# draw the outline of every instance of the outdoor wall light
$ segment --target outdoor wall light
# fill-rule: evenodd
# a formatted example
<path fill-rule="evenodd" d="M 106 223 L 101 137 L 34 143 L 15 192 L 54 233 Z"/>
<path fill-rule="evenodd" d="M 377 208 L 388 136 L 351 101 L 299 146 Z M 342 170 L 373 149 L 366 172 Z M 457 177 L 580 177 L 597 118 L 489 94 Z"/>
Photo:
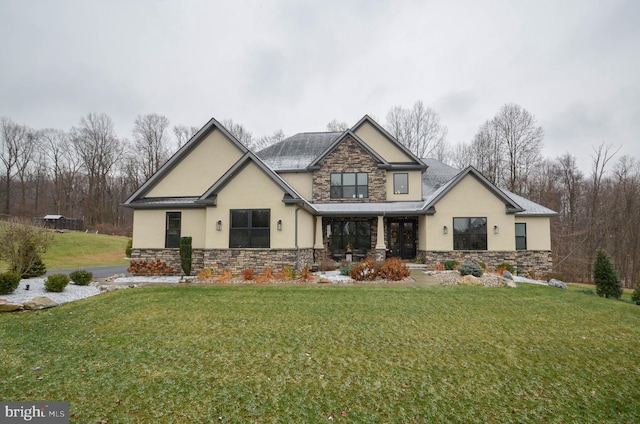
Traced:
<path fill-rule="evenodd" d="M 443 228 L 443 234 L 448 234 L 448 227 L 445 225 Z"/>
<path fill-rule="evenodd" d="M 496 225 L 495 224 L 493 231 L 494 229 L 494 234 L 499 234 L 499 227 Z"/>
<path fill-rule="evenodd" d="M 221 231 L 222 227 L 222 221 L 220 220 L 219 219 L 216 223 L 216 229 L 217 231 Z"/>
<path fill-rule="evenodd" d="M 282 230 L 282 221 L 280 218 L 277 222 L 277 230 L 280 230 L 278 231 Z"/>

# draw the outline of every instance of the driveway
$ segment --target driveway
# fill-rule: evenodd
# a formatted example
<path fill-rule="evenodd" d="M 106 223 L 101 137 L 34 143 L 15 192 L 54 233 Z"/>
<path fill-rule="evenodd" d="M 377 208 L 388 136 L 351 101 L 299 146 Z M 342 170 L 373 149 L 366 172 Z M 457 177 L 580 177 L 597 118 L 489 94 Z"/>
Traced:
<path fill-rule="evenodd" d="M 101 267 L 81 268 L 54 270 L 48 271 L 46 275 L 56 274 L 60 273 L 64 274 L 68 274 L 79 269 L 82 269 L 93 273 L 93 277 L 97 279 L 102 279 L 110 277 L 115 275 L 122 274 L 128 275 L 127 271 L 128 265 L 122 266 L 105 266 Z"/>

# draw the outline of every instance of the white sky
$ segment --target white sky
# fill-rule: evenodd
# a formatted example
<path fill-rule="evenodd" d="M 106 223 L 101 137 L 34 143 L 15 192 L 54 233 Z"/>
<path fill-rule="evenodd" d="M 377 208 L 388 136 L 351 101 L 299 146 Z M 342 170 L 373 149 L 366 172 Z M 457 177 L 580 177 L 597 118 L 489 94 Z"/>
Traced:
<path fill-rule="evenodd" d="M 578 157 L 581 168 L 588 174 L 592 147 L 604 142 L 623 147 L 621 153 L 640 159 L 640 0 L 438 1 L 366 0 L 350 1 L 191 1 L 0 0 L 0 115 L 31 127 L 68 129 L 89 112 L 106 113 L 114 120 L 118 136 L 129 138 L 137 114 L 158 113 L 168 117 L 172 123 L 202 127 L 212 116 L 221 121 L 229 117 L 260 137 L 280 128 L 289 136 L 301 131 L 322 131 L 333 118 L 353 124 L 367 113 L 383 124 L 388 110 L 395 105 L 410 107 L 418 99 L 436 110 L 449 130 L 448 142 L 470 141 L 482 123 L 493 117 L 504 103 L 518 103 L 532 113 L 545 130 L 545 156 L 554 157 L 568 151 Z"/>

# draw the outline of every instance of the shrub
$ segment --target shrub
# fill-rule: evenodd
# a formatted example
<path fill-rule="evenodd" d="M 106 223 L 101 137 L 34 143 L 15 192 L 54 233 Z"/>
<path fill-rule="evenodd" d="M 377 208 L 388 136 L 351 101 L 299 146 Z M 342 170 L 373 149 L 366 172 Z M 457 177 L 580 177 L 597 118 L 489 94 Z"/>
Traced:
<path fill-rule="evenodd" d="M 192 266 L 192 237 L 181 237 L 179 251 L 180 253 L 181 267 L 185 275 L 188 276 L 191 274 Z"/>
<path fill-rule="evenodd" d="M 41 257 L 53 241 L 53 234 L 43 227 L 31 225 L 30 221 L 22 220 L 14 220 L 7 222 L 3 222 L 0 226 L 0 256 L 4 261 L 8 263 L 10 269 L 22 277 L 24 277 L 28 274 L 34 275 L 39 273 L 44 268 L 40 267 L 33 268 Z"/>
<path fill-rule="evenodd" d="M 352 265 L 349 276 L 354 280 L 358 281 L 373 280 L 377 277 L 378 271 L 382 265 L 377 263 L 371 258 L 366 258 L 360 262 Z"/>
<path fill-rule="evenodd" d="M 228 269 L 224 269 L 221 274 L 216 280 L 216 282 L 220 283 L 225 282 L 232 279 L 232 271 Z"/>
<path fill-rule="evenodd" d="M 244 269 L 242 273 L 243 277 L 243 280 L 248 281 L 249 281 L 253 280 L 255 276 L 254 273 L 254 269 L 252 268 L 247 268 L 249 269 Z"/>
<path fill-rule="evenodd" d="M 294 280 L 296 277 L 296 272 L 294 268 L 289 266 L 286 266 L 282 268 L 283 280 Z"/>
<path fill-rule="evenodd" d="M 80 285 L 84 286 L 89 284 L 93 278 L 93 273 L 85 270 L 77 270 L 70 273 L 69 277 L 76 285 Z"/>
<path fill-rule="evenodd" d="M 70 280 L 68 276 L 64 274 L 51 274 L 45 281 L 44 286 L 47 291 L 52 292 L 62 292 L 67 285 L 69 284 Z"/>
<path fill-rule="evenodd" d="M 632 295 L 632 301 L 638 305 L 640 305 L 640 273 L 639 273 L 635 281 L 635 289 Z"/>
<path fill-rule="evenodd" d="M 132 245 L 132 239 L 130 238 L 127 243 L 125 250 L 125 256 L 126 258 L 130 258 L 131 257 Z"/>
<path fill-rule="evenodd" d="M 4 295 L 9 294 L 15 291 L 20 283 L 21 277 L 16 272 L 8 271 L 10 272 L 0 273 L 0 294 Z"/>
<path fill-rule="evenodd" d="M 256 278 L 256 282 L 259 283 L 264 283 L 269 282 L 276 279 L 273 273 L 273 269 L 269 267 L 265 269 L 264 273 Z"/>
<path fill-rule="evenodd" d="M 593 276 L 596 287 L 596 291 L 599 296 L 608 298 L 611 297 L 619 299 L 622 294 L 622 287 L 620 279 L 609 256 L 602 248 L 598 248 L 593 266 Z"/>
<path fill-rule="evenodd" d="M 352 266 L 350 265 L 344 265 L 339 268 L 340 274 L 344 276 L 349 276 Z"/>
<path fill-rule="evenodd" d="M 459 264 L 459 262 L 455 260 L 448 260 L 444 262 L 444 269 L 447 270 L 454 270 Z"/>
<path fill-rule="evenodd" d="M 23 274 L 22 277 L 27 278 L 39 277 L 45 275 L 47 271 L 44 263 L 39 256 L 35 260 Z"/>
<path fill-rule="evenodd" d="M 504 262 L 495 266 L 496 272 L 497 270 L 500 274 L 505 270 L 509 271 L 511 274 L 515 274 L 515 267 L 508 263 Z"/>
<path fill-rule="evenodd" d="M 176 273 L 173 267 L 167 265 L 166 262 L 156 259 L 149 262 L 142 260 L 134 260 L 130 261 L 130 265 L 126 271 L 130 273 L 135 276 L 171 276 L 176 274 Z"/>
<path fill-rule="evenodd" d="M 472 275 L 476 277 L 481 277 L 483 274 L 483 270 L 477 262 L 469 260 L 470 261 L 465 261 L 462 265 L 458 266 L 458 271 L 462 276 L 467 275 Z"/>
<path fill-rule="evenodd" d="M 197 277 L 199 281 L 211 279 L 213 278 L 213 269 L 211 268 L 205 268 L 198 272 Z"/>
<path fill-rule="evenodd" d="M 299 277 L 298 280 L 303 282 L 307 282 L 313 280 L 313 276 L 308 266 L 305 266 L 301 272 Z"/>
<path fill-rule="evenodd" d="M 377 276 L 384 279 L 394 281 L 399 281 L 410 276 L 410 272 L 406 264 L 402 262 L 400 258 L 393 258 L 385 261 L 382 265 L 377 272 Z"/>

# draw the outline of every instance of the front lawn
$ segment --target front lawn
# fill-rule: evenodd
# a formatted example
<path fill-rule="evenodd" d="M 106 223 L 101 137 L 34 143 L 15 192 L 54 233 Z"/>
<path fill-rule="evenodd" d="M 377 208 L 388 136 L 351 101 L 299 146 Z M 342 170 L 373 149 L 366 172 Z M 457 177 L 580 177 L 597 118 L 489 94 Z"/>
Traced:
<path fill-rule="evenodd" d="M 3 358 L 0 375 L 0 400 L 41 400 L 70 402 L 71 422 L 93 423 L 218 422 L 403 422 L 411 423 L 472 422 L 640 422 L 640 307 L 631 304 L 548 287 L 522 284 L 518 289 L 444 286 L 422 288 L 379 286 L 324 286 L 158 287 L 112 292 L 45 311 L 0 315 L 0 348 Z"/>

